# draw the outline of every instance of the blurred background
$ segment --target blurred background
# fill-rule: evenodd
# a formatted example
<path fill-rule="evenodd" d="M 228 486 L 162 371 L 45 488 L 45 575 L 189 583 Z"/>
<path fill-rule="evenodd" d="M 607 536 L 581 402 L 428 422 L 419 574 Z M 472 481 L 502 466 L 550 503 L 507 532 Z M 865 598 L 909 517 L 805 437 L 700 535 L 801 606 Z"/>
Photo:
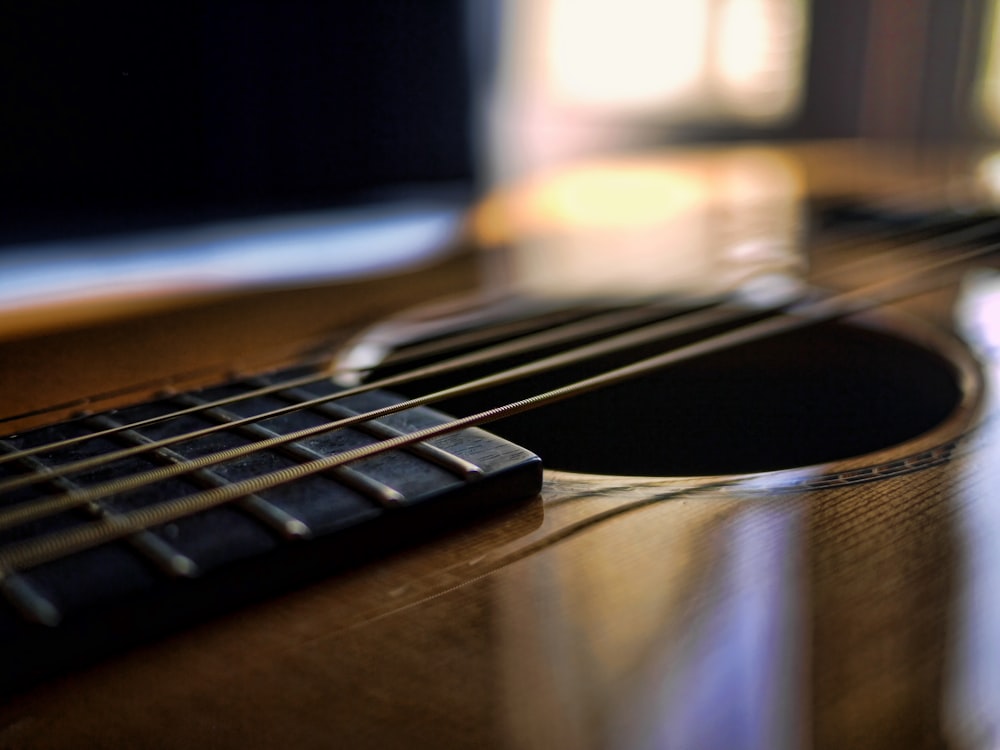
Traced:
<path fill-rule="evenodd" d="M 701 143 L 779 142 L 833 138 L 863 138 L 961 144 L 990 142 L 1000 129 L 1000 65 L 997 2 L 990 0 L 515 0 L 437 0 L 432 3 L 374 0 L 366 3 L 185 1 L 162 5 L 41 1 L 6 6 L 0 17 L 0 122 L 0 256 L 9 279 L 40 258 L 76 252 L 66 241 L 267 215 L 378 205 L 409 211 L 404 219 L 447 221 L 471 199 L 495 187 L 595 156 L 661 152 Z M 753 182 L 772 180 L 778 193 L 795 192 L 794 178 L 760 159 L 749 168 Z M 739 174 L 681 181 L 689 200 L 699 200 L 720 181 L 748 182 Z M 157 255 L 174 247 L 196 266 L 202 244 L 174 235 L 154 245 Z M 218 261 L 231 264 L 246 248 L 209 245 Z M 593 203 L 619 187 L 601 178 Z M 400 238 L 439 241 L 444 229 Z"/>
<path fill-rule="evenodd" d="M 523 146 L 529 159 L 624 142 L 642 146 L 709 140 L 866 137 L 944 140 L 989 137 L 997 130 L 999 88 L 996 84 L 996 4 L 987 0 L 919 0 L 903 3 L 886 0 L 625 0 L 614 4 L 603 0 L 520 2 L 505 2 L 500 12 L 503 44 L 492 120 L 499 130 L 519 128 L 529 136 Z M 511 167 L 505 163 L 492 165 L 500 172 Z M 632 132 L 621 133 L 627 121 Z"/>
<path fill-rule="evenodd" d="M 296 0 L 282 3 L 215 1 L 162 4 L 42 2 L 7 6 L 0 23 L 3 211 L 0 239 L 6 243 L 56 234 L 343 203 L 399 186 L 472 184 L 516 174 L 524 168 L 596 149 L 651 146 L 710 140 L 866 137 L 953 140 L 992 138 L 1000 125 L 1000 93 L 996 3 L 991 0 L 579 0 L 438 0 L 430 4 L 382 0 L 344 5 Z"/>

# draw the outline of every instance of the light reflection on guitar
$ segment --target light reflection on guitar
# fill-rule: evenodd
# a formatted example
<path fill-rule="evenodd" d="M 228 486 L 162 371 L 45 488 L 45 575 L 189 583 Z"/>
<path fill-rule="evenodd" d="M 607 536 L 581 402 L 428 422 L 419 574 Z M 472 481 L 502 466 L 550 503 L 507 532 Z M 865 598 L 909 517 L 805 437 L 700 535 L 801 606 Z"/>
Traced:
<path fill-rule="evenodd" d="M 988 628 L 971 625 L 994 605 L 991 597 L 959 597 L 990 581 L 960 562 L 984 538 L 960 531 L 989 500 L 988 431 L 975 432 L 984 415 L 973 360 L 949 336 L 884 315 L 887 325 L 934 348 L 951 362 L 964 389 L 959 407 L 940 425 L 896 445 L 811 468 L 746 477 L 636 478 L 574 474 L 550 466 L 540 499 L 292 594 L 245 610 L 33 689 L 0 708 L 0 741 L 14 747 L 97 746 L 330 746 L 663 747 L 936 746 L 948 742 L 974 748 L 994 724 L 962 696 L 954 653 L 992 654 Z M 393 280 L 335 290 L 355 307 L 330 305 L 330 292 L 283 293 L 213 302 L 169 318 L 126 320 L 81 335 L 103 345 L 170 326 L 217 320 L 213 329 L 185 329 L 185 335 L 224 341 L 264 299 L 269 309 L 256 313 L 263 340 L 278 345 L 290 324 L 309 322 L 296 333 L 303 343 L 335 327 L 341 342 L 365 325 L 469 282 L 468 264 L 450 262 Z M 224 373 L 231 358 L 246 356 L 248 369 L 265 365 L 248 336 L 210 351 L 203 381 Z M 5 351 L 27 361 L 71 361 L 57 347 L 75 333 L 7 343 Z M 817 234 L 809 250 L 817 274 L 837 267 L 857 244 Z M 919 247 L 906 252 L 886 241 L 885 267 L 852 266 L 859 277 L 916 263 Z M 951 315 L 952 295 L 919 297 L 909 310 L 940 322 Z M 804 168 L 814 188 L 824 159 L 844 193 L 844 149 L 834 149 Z M 929 178 L 872 176 L 869 192 L 931 184 Z M 962 621 L 983 639 L 952 649 Z M 79 379 L 90 384 L 113 368 L 99 362 Z M 151 362 L 146 380 L 165 377 L 163 362 Z M 667 414 L 662 423 L 664 441 L 677 440 Z M 8 383 L 30 380 L 6 363 Z M 169 354 L 191 348 L 188 340 L 173 343 Z M 169 363 L 184 370 L 199 356 Z M 51 402 L 66 401 L 65 387 Z"/>

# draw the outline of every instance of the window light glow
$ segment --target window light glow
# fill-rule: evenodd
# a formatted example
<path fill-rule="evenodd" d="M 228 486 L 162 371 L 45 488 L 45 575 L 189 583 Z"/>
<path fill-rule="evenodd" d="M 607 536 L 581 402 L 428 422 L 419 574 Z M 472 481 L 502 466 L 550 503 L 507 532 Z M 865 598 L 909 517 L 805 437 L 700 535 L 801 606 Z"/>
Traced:
<path fill-rule="evenodd" d="M 679 125 L 735 123 L 757 126 L 777 124 L 792 114 L 801 97 L 804 49 L 808 23 L 807 0 L 513 0 L 505 4 L 501 63 L 490 107 L 489 153 L 485 156 L 496 181 L 506 182 L 552 166 L 603 153 L 619 152 L 669 140 L 670 129 Z"/>
<path fill-rule="evenodd" d="M 734 115 L 745 119 L 775 121 L 791 113 L 800 95 L 805 15 L 803 2 L 789 2 L 785 0 L 728 0 L 719 6 L 719 18 L 715 65 L 716 87 L 720 92 L 724 107 Z"/>
<path fill-rule="evenodd" d="M 802 74 L 802 54 L 807 16 L 805 0 L 518 0 L 509 14 L 511 31 L 505 42 L 504 85 L 536 104 L 540 101 L 552 106 L 632 113 L 654 111 L 671 121 L 692 114 L 777 119 L 787 115 L 799 97 Z"/>
<path fill-rule="evenodd" d="M 640 109 L 669 105 L 694 94 L 704 82 L 710 4 L 685 0 L 551 0 L 549 5 L 547 66 L 545 72 L 547 84 L 554 99 L 576 105 Z"/>

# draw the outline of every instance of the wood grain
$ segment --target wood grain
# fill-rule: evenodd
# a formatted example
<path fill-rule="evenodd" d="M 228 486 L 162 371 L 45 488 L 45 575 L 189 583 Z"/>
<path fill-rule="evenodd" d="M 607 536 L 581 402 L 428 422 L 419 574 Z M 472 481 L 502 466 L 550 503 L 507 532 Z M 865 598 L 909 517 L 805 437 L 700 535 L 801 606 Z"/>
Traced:
<path fill-rule="evenodd" d="M 230 615 L 25 692 L 0 707 L 0 748 L 496 747 L 501 748 L 887 748 L 986 747 L 997 740 L 1000 716 L 969 664 L 1000 668 L 1000 638 L 985 625 L 999 601 L 991 572 L 991 505 L 996 493 L 995 405 L 982 383 L 995 377 L 995 363 L 976 359 L 954 337 L 933 327 L 952 320 L 956 290 L 915 300 L 908 313 L 931 320 L 907 334 L 943 351 L 964 378 L 965 399 L 950 419 L 930 432 L 878 453 L 814 467 L 750 476 L 679 478 L 597 476 L 549 470 L 539 499 L 315 585 Z M 0 351 L 0 413 L 12 414 L 81 396 L 194 372 L 197 380 L 286 358 L 327 337 L 334 345 L 367 321 L 473 283 L 467 260 L 405 277 L 346 289 L 310 290 L 219 301 L 196 309 L 5 343 Z M 816 184 L 836 193 L 864 188 L 838 147 L 799 156 Z M 880 172 L 867 186 L 908 189 L 915 177 Z M 904 472 L 896 462 L 917 456 Z"/>

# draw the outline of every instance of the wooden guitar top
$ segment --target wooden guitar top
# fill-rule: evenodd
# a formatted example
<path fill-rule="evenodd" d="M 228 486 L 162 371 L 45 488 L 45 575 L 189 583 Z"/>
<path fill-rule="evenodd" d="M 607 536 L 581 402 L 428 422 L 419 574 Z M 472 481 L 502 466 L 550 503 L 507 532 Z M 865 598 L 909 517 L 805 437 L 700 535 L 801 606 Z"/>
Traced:
<path fill-rule="evenodd" d="M 0 748 L 358 747 L 597 748 L 993 747 L 1000 739 L 1000 515 L 995 509 L 1000 459 L 989 335 L 999 323 L 985 275 L 975 284 L 954 284 L 870 315 L 866 323 L 922 346 L 950 368 L 958 395 L 953 409 L 931 429 L 868 453 L 778 471 L 719 473 L 691 478 L 569 471 L 548 463 L 540 496 L 296 591 L 245 608 L 13 694 L 0 709 Z M 376 322 L 473 286 L 484 262 L 468 249 L 509 239 L 560 236 L 565 214 L 531 213 L 531 193 L 498 220 L 494 203 L 479 208 L 467 246 L 396 274 L 300 289 L 219 292 L 166 309 L 115 312 L 95 322 L 10 331 L 0 346 L 0 414 L 14 417 L 6 433 L 77 411 L 131 402 L 159 389 L 193 386 L 294 361 L 321 348 L 335 353 Z M 796 194 L 877 198 L 902 194 L 918 208 L 935 207 L 967 171 L 946 160 L 893 159 L 871 146 L 834 145 L 780 152 L 795 167 Z M 808 274 L 854 265 L 826 285 L 847 290 L 923 261 L 889 244 L 829 242 L 816 235 Z M 680 172 L 710 175 L 694 188 L 705 193 L 727 173 L 725 153 L 677 156 Z M 677 439 L 667 413 L 662 419 L 663 451 Z M 502 250 L 486 250 L 488 267 Z"/>

